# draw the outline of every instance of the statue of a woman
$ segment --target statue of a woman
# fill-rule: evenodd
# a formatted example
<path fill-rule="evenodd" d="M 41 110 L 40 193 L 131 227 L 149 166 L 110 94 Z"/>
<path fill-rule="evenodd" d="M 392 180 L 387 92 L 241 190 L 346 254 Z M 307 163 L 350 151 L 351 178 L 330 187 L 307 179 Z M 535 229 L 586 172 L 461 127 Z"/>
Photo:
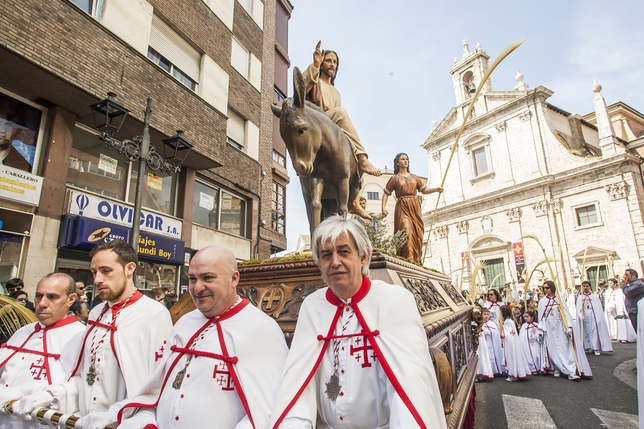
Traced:
<path fill-rule="evenodd" d="M 389 180 L 384 190 L 381 212 L 386 216 L 388 212 L 386 206 L 390 194 L 394 192 L 397 199 L 394 216 L 394 231 L 404 230 L 407 234 L 407 243 L 398 251 L 398 255 L 421 264 L 422 252 L 423 224 L 420 203 L 416 193 L 429 194 L 435 192 L 442 192 L 443 188 L 427 188 L 419 177 L 409 172 L 409 159 L 407 154 L 399 153 L 394 160 L 394 174 Z"/>

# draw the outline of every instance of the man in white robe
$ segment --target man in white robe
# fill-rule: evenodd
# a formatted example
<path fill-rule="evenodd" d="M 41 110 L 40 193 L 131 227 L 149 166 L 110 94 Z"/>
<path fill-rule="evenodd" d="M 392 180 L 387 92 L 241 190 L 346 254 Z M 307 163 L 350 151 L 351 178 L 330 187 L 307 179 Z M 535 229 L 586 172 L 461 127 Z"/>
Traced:
<path fill-rule="evenodd" d="M 150 424 L 160 429 L 173 428 L 195 428 L 206 427 L 215 420 L 217 429 L 252 428 L 268 428 L 268 420 L 277 391 L 284 362 L 288 351 L 282 331 L 274 320 L 235 293 L 239 278 L 234 255 L 229 249 L 219 246 L 211 246 L 201 250 L 191 259 L 189 271 L 189 290 L 197 309 L 183 316 L 175 325 L 161 363 L 150 380 L 137 397 L 128 402 L 119 412 L 120 428 L 140 429 Z"/>
<path fill-rule="evenodd" d="M 542 360 L 542 369 L 546 371 L 554 371 L 554 375 L 559 377 L 559 372 L 568 375 L 569 380 L 579 380 L 580 376 L 587 378 L 592 378 L 592 373 L 582 346 L 577 325 L 573 320 L 567 306 L 560 304 L 560 298 L 556 296 L 556 287 L 553 281 L 547 280 L 543 285 L 544 296 L 539 302 L 539 327 L 543 331 L 544 343 L 544 356 Z"/>
<path fill-rule="evenodd" d="M 76 423 L 77 428 L 99 428 L 116 420 L 116 413 L 107 413 L 110 406 L 133 395 L 141 389 L 154 371 L 164 352 L 164 345 L 172 328 L 172 322 L 168 311 L 163 305 L 143 295 L 134 286 L 133 277 L 137 264 L 138 257 L 134 249 L 128 244 L 117 240 L 96 246 L 90 253 L 91 261 L 90 266 L 99 295 L 104 302 L 93 309 L 90 313 L 79 355 L 75 361 L 71 377 L 67 382 L 51 385 L 48 395 L 36 394 L 23 397 L 13 408 L 19 415 L 26 416 L 41 407 L 59 410 L 66 414 L 77 413 L 84 417 Z"/>
<path fill-rule="evenodd" d="M 592 293 L 590 282 L 584 281 L 582 284 L 582 293 L 578 298 L 576 307 L 578 315 L 578 321 L 583 338 L 584 351 L 593 351 L 595 355 L 599 355 L 603 352 L 613 352 L 608 329 L 601 304 L 598 296 Z"/>
<path fill-rule="evenodd" d="M 325 220 L 315 230 L 311 241 L 313 255 L 328 286 L 309 295 L 303 302 L 271 419 L 271 428 L 329 428 L 349 427 L 353 429 L 393 427 L 447 428 L 434 368 L 428 350 L 427 338 L 412 294 L 404 288 L 368 278 L 368 265 L 371 258 L 371 244 L 364 228 L 358 221 L 335 216 Z"/>
<path fill-rule="evenodd" d="M 34 302 L 38 321 L 21 327 L 0 349 L 0 409 L 3 410 L 7 402 L 42 390 L 53 383 L 66 382 L 78 351 L 85 326 L 77 321 L 76 316 L 68 316 L 68 309 L 76 299 L 74 279 L 63 273 L 51 273 L 40 280 L 37 286 Z M 0 428 L 9 425 L 8 420 L 13 420 L 13 427 L 20 427 L 21 418 L 0 414 Z"/>
<path fill-rule="evenodd" d="M 618 283 L 616 277 L 609 280 L 609 288 L 605 293 L 605 315 L 611 339 L 619 341 L 623 343 L 636 341 L 636 333 L 628 316 L 625 305 L 625 297 L 623 292 Z"/>

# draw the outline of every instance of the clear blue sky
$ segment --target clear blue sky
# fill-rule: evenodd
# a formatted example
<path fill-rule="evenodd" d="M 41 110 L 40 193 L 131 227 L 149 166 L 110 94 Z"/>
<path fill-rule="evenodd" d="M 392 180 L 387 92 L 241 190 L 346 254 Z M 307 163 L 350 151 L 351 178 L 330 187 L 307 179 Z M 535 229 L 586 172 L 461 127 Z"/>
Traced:
<path fill-rule="evenodd" d="M 603 86 L 602 93 L 608 104 L 621 101 L 644 113 L 644 0 L 599 1 L 595 0 L 490 1 L 352 0 L 291 0 L 295 8 L 289 24 L 289 54 L 292 65 L 304 69 L 310 64 L 316 43 L 322 39 L 322 48 L 338 51 L 340 61 L 336 86 L 374 166 L 393 168 L 392 161 L 396 153 L 403 151 L 410 155 L 412 173 L 428 177 L 427 152 L 420 147 L 431 131 L 432 118 L 440 121 L 456 103 L 450 71 L 454 59 L 462 56 L 462 40 L 466 38 L 472 51 L 479 42 L 492 61 L 511 43 L 526 39 L 525 43 L 507 58 L 490 77 L 494 90 L 511 90 L 516 85 L 515 76 L 519 68 L 530 88 L 543 86 L 555 92 L 549 102 L 569 112 L 583 115 L 593 111 L 593 79 Z M 291 182 L 287 190 L 287 228 L 288 250 L 294 250 L 299 234 L 308 234 L 308 223 L 298 180 L 288 159 Z M 289 96 L 293 85 L 289 80 Z"/>

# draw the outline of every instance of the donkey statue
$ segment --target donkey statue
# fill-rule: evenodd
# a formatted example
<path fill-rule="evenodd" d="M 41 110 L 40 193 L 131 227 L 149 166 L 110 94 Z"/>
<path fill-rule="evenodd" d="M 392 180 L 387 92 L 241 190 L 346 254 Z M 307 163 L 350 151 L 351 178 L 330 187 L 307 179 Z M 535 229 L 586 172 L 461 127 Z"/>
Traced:
<path fill-rule="evenodd" d="M 298 68 L 294 66 L 294 94 L 292 98 L 285 99 L 281 107 L 272 104 L 272 111 L 280 120 L 280 134 L 286 145 L 295 171 L 299 177 L 303 196 L 305 201 L 311 234 L 321 221 L 335 214 L 346 216 L 348 211 L 348 202 L 353 200 L 360 191 L 360 178 L 357 167 L 357 162 L 349 141 L 344 132 L 326 116 L 321 108 L 305 100 L 305 86 L 302 74 Z"/>

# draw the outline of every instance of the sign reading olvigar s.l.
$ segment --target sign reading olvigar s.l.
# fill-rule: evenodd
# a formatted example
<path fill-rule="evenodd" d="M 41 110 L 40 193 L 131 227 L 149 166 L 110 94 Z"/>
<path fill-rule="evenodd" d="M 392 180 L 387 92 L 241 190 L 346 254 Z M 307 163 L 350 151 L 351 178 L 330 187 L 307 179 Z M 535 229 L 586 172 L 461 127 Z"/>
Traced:
<path fill-rule="evenodd" d="M 132 226 L 133 207 L 122 202 L 108 199 L 74 190 L 71 190 L 69 198 L 69 206 L 68 213 L 124 226 Z M 140 229 L 143 231 L 168 237 L 181 240 L 182 228 L 182 222 L 177 219 L 144 210 L 141 210 L 140 223 Z"/>

